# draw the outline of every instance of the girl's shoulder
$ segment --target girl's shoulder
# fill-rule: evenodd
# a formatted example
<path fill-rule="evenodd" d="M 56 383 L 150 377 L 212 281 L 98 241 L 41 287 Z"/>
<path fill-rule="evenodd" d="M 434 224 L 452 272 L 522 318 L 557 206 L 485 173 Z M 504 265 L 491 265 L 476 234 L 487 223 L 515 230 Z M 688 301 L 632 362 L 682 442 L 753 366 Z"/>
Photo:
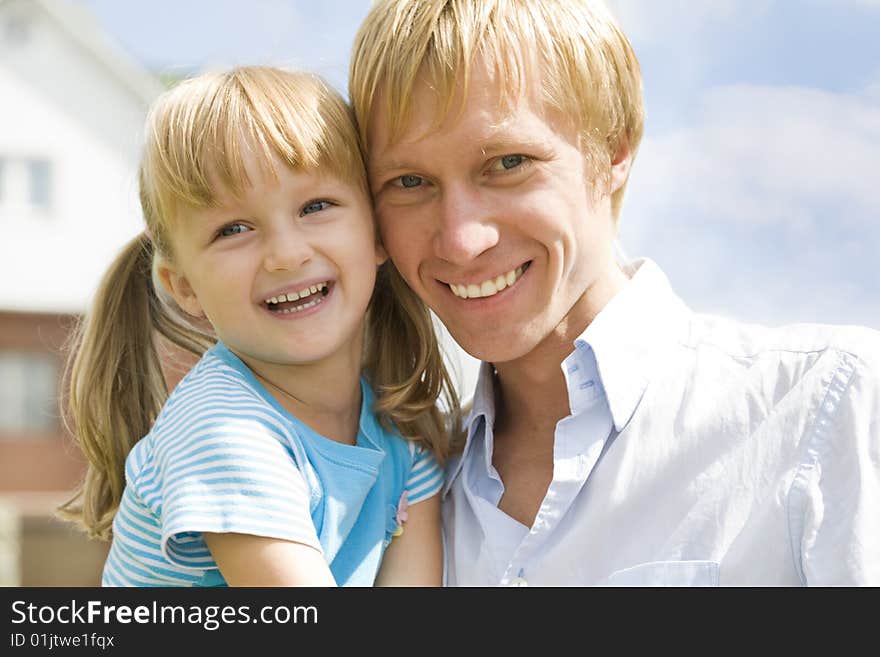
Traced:
<path fill-rule="evenodd" d="M 236 382 L 242 383 L 247 379 L 243 370 L 246 366 L 224 345 L 218 342 L 201 356 L 199 360 L 181 380 L 178 387 L 196 384 L 209 380 Z"/>
<path fill-rule="evenodd" d="M 182 379 L 172 391 L 165 405 L 167 407 L 185 403 L 190 404 L 196 399 L 203 399 L 228 394 L 232 391 L 252 397 L 258 396 L 249 384 L 248 379 L 242 370 L 243 364 L 236 358 L 231 360 L 232 353 L 223 345 L 219 343 L 206 352 Z"/>
<path fill-rule="evenodd" d="M 285 432 L 284 422 L 254 388 L 252 382 L 235 362 L 228 358 L 228 349 L 219 343 L 208 351 L 181 380 L 169 396 L 154 424 L 151 434 L 154 442 L 160 442 L 170 435 L 178 441 L 182 428 L 188 436 L 200 435 L 197 431 L 206 428 L 242 423 L 262 425 L 271 432 Z"/>

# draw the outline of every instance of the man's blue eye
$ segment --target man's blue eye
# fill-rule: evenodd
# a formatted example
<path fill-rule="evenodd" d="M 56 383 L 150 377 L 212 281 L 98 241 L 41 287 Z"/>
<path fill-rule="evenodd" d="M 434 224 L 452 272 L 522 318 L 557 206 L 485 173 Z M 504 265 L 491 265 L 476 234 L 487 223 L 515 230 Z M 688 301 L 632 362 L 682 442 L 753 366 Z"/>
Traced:
<path fill-rule="evenodd" d="M 522 164 L 525 159 L 523 155 L 508 155 L 501 158 L 501 164 L 504 169 L 512 169 Z"/>
<path fill-rule="evenodd" d="M 243 233 L 250 228 L 241 223 L 234 223 L 226 226 L 220 229 L 218 235 L 222 237 L 227 237 Z"/>
<path fill-rule="evenodd" d="M 404 175 L 398 178 L 400 185 L 405 188 L 414 188 L 420 186 L 423 181 L 421 177 L 414 175 Z"/>
<path fill-rule="evenodd" d="M 322 211 L 327 208 L 331 205 L 328 201 L 315 201 L 310 203 L 303 207 L 301 214 L 304 215 Z"/>

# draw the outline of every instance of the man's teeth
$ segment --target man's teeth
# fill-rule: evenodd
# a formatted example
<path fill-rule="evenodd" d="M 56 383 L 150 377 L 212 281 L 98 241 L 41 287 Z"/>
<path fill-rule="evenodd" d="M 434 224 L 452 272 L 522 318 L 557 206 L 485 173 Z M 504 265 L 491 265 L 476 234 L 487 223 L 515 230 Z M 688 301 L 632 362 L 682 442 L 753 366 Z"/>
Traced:
<path fill-rule="evenodd" d="M 487 280 L 479 284 L 466 284 L 468 285 L 448 284 L 454 295 L 463 299 L 483 298 L 492 296 L 514 284 L 518 278 L 522 276 L 524 268 L 521 266 L 495 278 Z"/>
<path fill-rule="evenodd" d="M 264 303 L 271 304 L 276 304 L 284 302 L 290 302 L 299 300 L 321 291 L 323 291 L 329 286 L 326 282 L 313 285 L 297 292 L 284 294 L 266 299 Z"/>

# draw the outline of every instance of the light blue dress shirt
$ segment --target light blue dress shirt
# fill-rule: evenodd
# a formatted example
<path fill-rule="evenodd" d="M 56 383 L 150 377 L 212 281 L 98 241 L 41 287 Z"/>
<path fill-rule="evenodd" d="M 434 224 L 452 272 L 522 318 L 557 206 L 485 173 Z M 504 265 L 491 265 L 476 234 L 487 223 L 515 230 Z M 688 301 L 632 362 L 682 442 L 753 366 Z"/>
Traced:
<path fill-rule="evenodd" d="M 880 585 L 880 333 L 865 328 L 800 325 L 772 329 L 694 313 L 675 295 L 662 271 L 650 260 L 633 264 L 630 280 L 577 339 L 562 367 L 567 384 L 571 414 L 556 424 L 553 477 L 532 527 L 521 525 L 496 508 L 505 488 L 492 465 L 494 406 L 492 367 L 483 363 L 467 424 L 468 436 L 463 453 L 449 462 L 443 504 L 446 585 L 517 585 Z"/>

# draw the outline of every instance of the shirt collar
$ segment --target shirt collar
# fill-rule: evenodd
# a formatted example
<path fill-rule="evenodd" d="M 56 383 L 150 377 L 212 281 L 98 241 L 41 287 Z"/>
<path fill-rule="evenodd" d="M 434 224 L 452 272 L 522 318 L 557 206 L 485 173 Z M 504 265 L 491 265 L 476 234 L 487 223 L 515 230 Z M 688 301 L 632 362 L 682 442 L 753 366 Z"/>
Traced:
<path fill-rule="evenodd" d="M 686 335 L 690 311 L 672 289 L 667 277 L 655 263 L 647 258 L 631 262 L 627 270 L 631 280 L 611 300 L 575 342 L 576 347 L 584 343 L 591 347 L 596 357 L 601 380 L 605 389 L 615 428 L 619 432 L 626 426 L 637 408 L 647 386 L 663 358 L 668 356 L 670 345 L 682 340 Z"/>
<path fill-rule="evenodd" d="M 447 475 L 442 494 L 444 498 L 460 470 L 475 442 L 474 437 L 482 419 L 484 426 L 494 426 L 495 409 L 494 398 L 494 366 L 487 362 L 481 362 L 471 406 L 463 419 L 463 426 L 467 433 L 465 445 L 461 453 L 457 456 L 450 459 L 447 468 Z"/>
<path fill-rule="evenodd" d="M 656 263 L 649 259 L 637 259 L 625 268 L 630 280 L 611 300 L 574 342 L 575 349 L 591 348 L 594 353 L 616 431 L 620 432 L 632 417 L 653 375 L 671 344 L 680 341 L 687 331 L 689 310 L 672 289 L 668 279 Z M 468 433 L 464 449 L 459 457 L 450 461 L 444 495 L 458 474 L 472 447 L 481 418 L 489 427 L 494 423 L 494 367 L 484 361 L 480 367 L 471 410 L 466 416 L 464 425 Z"/>

